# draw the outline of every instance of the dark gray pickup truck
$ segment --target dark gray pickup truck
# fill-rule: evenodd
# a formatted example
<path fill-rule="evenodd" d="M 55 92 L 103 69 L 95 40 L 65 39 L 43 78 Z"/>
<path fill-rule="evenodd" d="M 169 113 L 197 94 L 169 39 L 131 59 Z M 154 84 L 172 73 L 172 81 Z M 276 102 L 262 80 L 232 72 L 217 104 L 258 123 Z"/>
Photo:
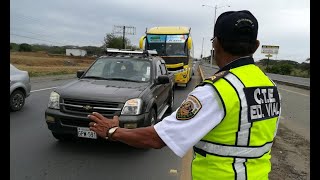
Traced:
<path fill-rule="evenodd" d="M 150 55 L 147 51 L 143 52 L 137 51 L 123 51 L 119 50 L 108 55 L 97 58 L 86 71 L 78 71 L 77 74 L 78 79 L 55 89 L 50 95 L 48 106 L 45 112 L 45 116 L 46 122 L 54 137 L 59 140 L 69 140 L 75 137 L 98 139 L 96 133 L 88 129 L 90 120 L 86 116 L 92 112 L 98 112 L 106 117 L 111 118 L 115 115 L 119 115 L 120 127 L 129 128 L 143 127 L 153 125 L 160 121 L 165 112 L 172 111 L 174 100 L 174 89 L 173 74 L 168 74 L 164 60 L 157 56 Z"/>

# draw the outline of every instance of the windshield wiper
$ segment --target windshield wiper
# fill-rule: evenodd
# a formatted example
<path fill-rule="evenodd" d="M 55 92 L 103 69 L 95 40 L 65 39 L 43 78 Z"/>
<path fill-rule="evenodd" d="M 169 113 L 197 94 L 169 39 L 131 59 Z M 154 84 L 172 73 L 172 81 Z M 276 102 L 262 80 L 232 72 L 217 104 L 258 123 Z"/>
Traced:
<path fill-rule="evenodd" d="M 97 79 L 100 80 L 116 80 L 123 81 L 136 82 L 140 82 L 142 81 L 130 80 L 132 79 L 118 78 L 107 78 L 96 76 L 84 76 L 83 78 Z"/>
<path fill-rule="evenodd" d="M 130 80 L 132 79 L 118 78 L 105 78 L 105 80 L 116 80 L 123 81 L 136 82 L 140 82 L 142 81 Z"/>
<path fill-rule="evenodd" d="M 97 76 L 84 76 L 83 78 L 97 79 L 102 80 L 106 80 L 106 78 Z"/>

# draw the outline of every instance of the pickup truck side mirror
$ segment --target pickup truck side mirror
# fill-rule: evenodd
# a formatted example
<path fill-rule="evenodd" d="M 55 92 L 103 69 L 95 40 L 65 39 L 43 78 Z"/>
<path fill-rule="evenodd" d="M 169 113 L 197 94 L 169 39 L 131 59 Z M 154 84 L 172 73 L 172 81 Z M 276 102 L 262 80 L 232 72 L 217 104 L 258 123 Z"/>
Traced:
<path fill-rule="evenodd" d="M 170 82 L 169 79 L 170 78 L 166 75 L 161 75 L 159 76 L 158 76 L 157 80 L 157 84 L 166 84 Z"/>
<path fill-rule="evenodd" d="M 84 74 L 84 70 L 78 70 L 77 73 L 77 77 L 79 78 Z"/>

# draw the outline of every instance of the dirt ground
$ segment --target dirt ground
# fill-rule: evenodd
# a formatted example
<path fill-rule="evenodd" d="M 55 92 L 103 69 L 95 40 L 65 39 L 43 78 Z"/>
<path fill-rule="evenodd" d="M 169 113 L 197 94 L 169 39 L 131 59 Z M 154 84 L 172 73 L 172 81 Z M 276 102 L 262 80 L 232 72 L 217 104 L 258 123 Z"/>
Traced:
<path fill-rule="evenodd" d="M 28 71 L 31 78 L 32 77 L 38 77 L 50 75 L 72 74 L 76 74 L 77 70 L 83 70 L 87 69 L 94 60 L 94 58 L 90 57 L 76 57 L 61 55 L 52 55 L 45 52 L 10 52 L 10 63 L 17 67 L 18 69 Z"/>
<path fill-rule="evenodd" d="M 301 136 L 295 133 L 281 124 L 279 126 L 278 133 L 275 140 L 272 150 L 271 154 L 272 156 L 271 160 L 272 164 L 272 169 L 269 175 L 270 180 L 310 180 L 310 142 L 306 140 Z"/>

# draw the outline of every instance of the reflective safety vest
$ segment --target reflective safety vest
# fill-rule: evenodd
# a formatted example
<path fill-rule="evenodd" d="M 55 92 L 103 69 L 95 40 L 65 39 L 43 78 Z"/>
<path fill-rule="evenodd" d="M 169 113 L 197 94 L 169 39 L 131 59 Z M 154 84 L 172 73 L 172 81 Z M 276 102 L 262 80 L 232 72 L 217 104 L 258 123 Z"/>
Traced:
<path fill-rule="evenodd" d="M 210 180 L 214 179 L 221 180 L 253 180 L 268 179 L 268 175 L 271 170 L 270 153 L 273 141 L 277 131 L 280 113 L 280 96 L 274 83 L 254 64 L 250 64 L 241 66 L 225 71 L 219 73 L 203 81 L 200 85 L 209 84 L 214 88 L 220 97 L 225 114 L 221 122 L 214 128 L 194 146 L 194 158 L 192 162 L 192 174 L 193 180 Z"/>

